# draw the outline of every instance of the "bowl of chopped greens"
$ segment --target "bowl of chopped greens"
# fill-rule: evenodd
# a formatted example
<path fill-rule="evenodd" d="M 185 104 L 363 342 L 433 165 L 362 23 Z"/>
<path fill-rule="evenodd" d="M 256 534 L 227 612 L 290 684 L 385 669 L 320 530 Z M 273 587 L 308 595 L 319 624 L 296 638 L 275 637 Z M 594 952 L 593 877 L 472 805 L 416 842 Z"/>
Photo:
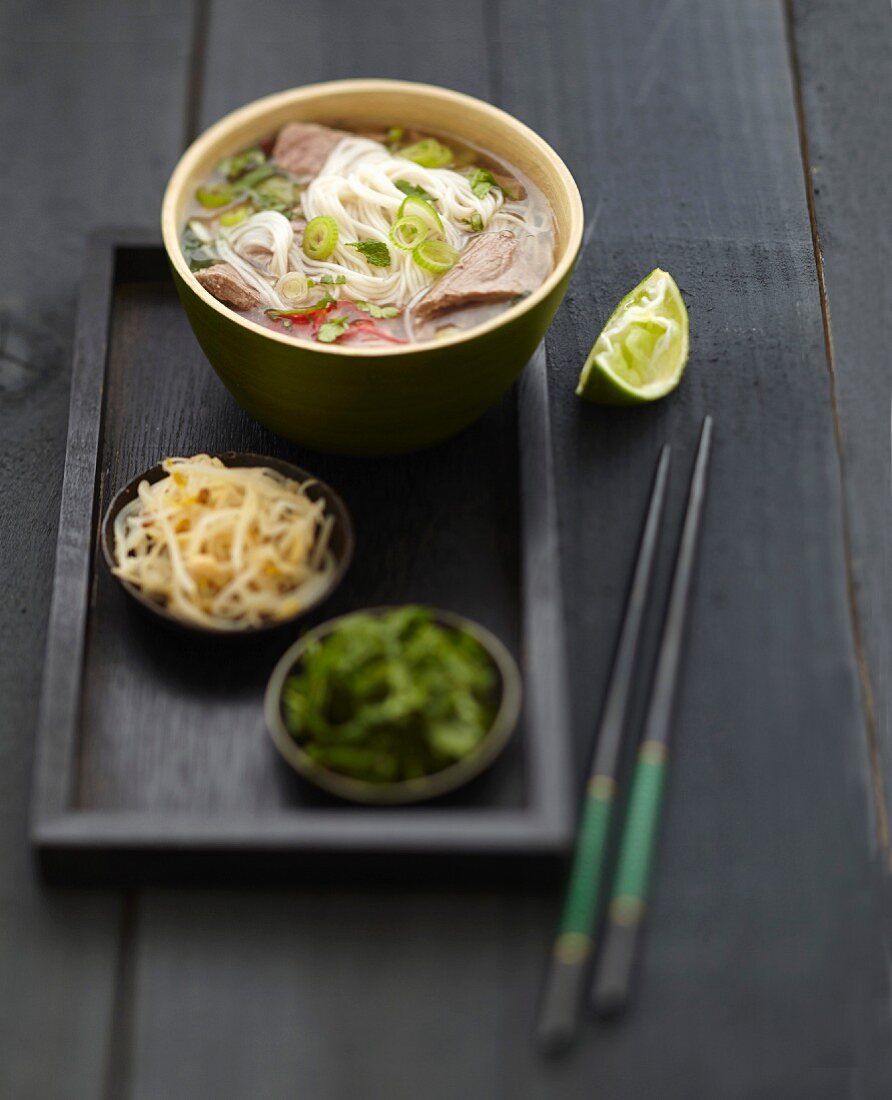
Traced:
<path fill-rule="evenodd" d="M 329 621 L 308 632 L 285 653 L 274 670 L 266 692 L 265 711 L 268 729 L 281 756 L 304 778 L 330 793 L 355 802 L 390 805 L 431 799 L 460 787 L 488 767 L 504 748 L 518 721 L 522 694 L 521 679 L 515 660 L 498 638 L 474 622 L 445 611 L 415 605 L 359 611 Z"/>

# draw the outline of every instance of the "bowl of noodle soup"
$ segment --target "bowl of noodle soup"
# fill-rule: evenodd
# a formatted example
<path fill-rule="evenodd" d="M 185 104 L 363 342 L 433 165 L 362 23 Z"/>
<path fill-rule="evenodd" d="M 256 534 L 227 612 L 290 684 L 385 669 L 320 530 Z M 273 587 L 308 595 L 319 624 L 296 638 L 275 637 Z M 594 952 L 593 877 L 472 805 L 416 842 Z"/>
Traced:
<path fill-rule="evenodd" d="M 225 637 L 252 635 L 290 625 L 324 602 L 337 589 L 352 560 L 355 539 L 351 517 L 338 493 L 306 471 L 282 460 L 246 453 L 228 453 L 167 459 L 134 478 L 110 502 L 100 528 L 100 541 L 105 564 L 127 594 L 140 606 L 164 622 L 204 634 Z"/>
<path fill-rule="evenodd" d="M 189 147 L 171 176 L 162 205 L 162 233 L 177 290 L 199 344 L 224 383 L 249 414 L 280 435 L 320 451 L 362 455 L 402 453 L 433 444 L 472 423 L 512 385 L 541 341 L 566 290 L 582 237 L 583 213 L 579 192 L 568 169 L 542 138 L 505 112 L 472 97 L 428 85 L 376 79 L 340 81 L 297 88 L 256 101 L 216 122 Z M 328 143 L 310 172 L 286 144 L 292 130 Z M 518 262 L 508 271 L 495 269 L 485 253 L 515 249 Z"/>

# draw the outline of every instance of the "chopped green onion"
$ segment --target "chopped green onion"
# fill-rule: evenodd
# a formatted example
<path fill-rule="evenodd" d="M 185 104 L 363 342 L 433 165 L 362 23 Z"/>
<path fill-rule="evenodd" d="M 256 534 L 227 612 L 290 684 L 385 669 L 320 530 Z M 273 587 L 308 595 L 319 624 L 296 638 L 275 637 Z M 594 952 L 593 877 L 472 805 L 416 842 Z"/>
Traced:
<path fill-rule="evenodd" d="M 395 181 L 395 187 L 407 196 L 415 196 L 430 202 L 435 201 L 435 197 L 431 195 L 422 187 L 403 179 Z"/>
<path fill-rule="evenodd" d="M 396 317 L 400 315 L 401 311 L 398 307 L 392 306 L 379 306 L 373 303 L 363 300 L 358 300 L 353 303 L 359 310 L 369 313 L 371 317 L 378 319 L 384 318 L 388 319 Z"/>
<path fill-rule="evenodd" d="M 262 164 L 242 177 L 238 182 L 238 188 L 250 189 L 255 187 L 264 181 L 275 175 L 275 169 L 268 164 Z"/>
<path fill-rule="evenodd" d="M 275 210 L 284 213 L 289 212 L 298 202 L 300 190 L 299 185 L 280 175 L 273 175 L 263 181 L 252 190 L 252 195 L 262 208 Z"/>
<path fill-rule="evenodd" d="M 245 220 L 254 209 L 252 203 L 243 203 L 229 209 L 220 216 L 220 223 L 224 226 L 234 226 Z"/>
<path fill-rule="evenodd" d="M 235 181 L 251 170 L 265 163 L 266 158 L 262 150 L 258 147 L 254 147 L 241 153 L 223 160 L 218 166 L 218 171 L 231 181 Z"/>
<path fill-rule="evenodd" d="M 306 299 L 310 289 L 308 280 L 302 272 L 292 271 L 279 278 L 275 288 L 278 294 L 288 302 L 296 304 Z"/>
<path fill-rule="evenodd" d="M 304 229 L 302 247 L 304 254 L 310 259 L 320 261 L 326 260 L 333 252 L 337 244 L 339 236 L 338 224 L 332 216 L 319 216 L 312 219 Z"/>
<path fill-rule="evenodd" d="M 411 251 L 416 245 L 429 236 L 428 224 L 421 218 L 414 215 L 408 215 L 397 219 L 390 231 L 390 238 L 395 245 L 402 250 Z"/>
<path fill-rule="evenodd" d="M 386 243 L 374 239 L 354 242 L 348 242 L 349 246 L 360 252 L 370 265 L 378 267 L 389 267 L 391 262 L 390 252 Z"/>
<path fill-rule="evenodd" d="M 478 198 L 482 199 L 487 195 L 493 186 L 498 186 L 496 179 L 488 169 L 476 167 L 470 173 L 468 177 L 469 184 L 474 195 Z"/>
<path fill-rule="evenodd" d="M 417 264 L 425 270 L 438 275 L 450 270 L 458 260 L 461 253 L 446 242 L 428 239 L 417 245 L 413 251 L 413 258 Z"/>
<path fill-rule="evenodd" d="M 232 201 L 233 195 L 233 189 L 230 185 L 220 185 L 205 187 L 199 187 L 196 191 L 196 199 L 203 206 L 207 208 L 216 208 L 228 205 Z"/>
<path fill-rule="evenodd" d="M 454 157 L 453 150 L 433 138 L 427 138 L 400 150 L 400 155 L 423 167 L 432 169 L 448 167 L 453 161 Z"/>
<path fill-rule="evenodd" d="M 319 280 L 320 284 L 327 285 L 344 285 L 347 281 L 346 275 L 342 274 L 335 276 L 329 273 L 324 273 Z"/>
<path fill-rule="evenodd" d="M 470 229 L 474 232 L 480 232 L 485 227 L 482 218 L 479 212 L 475 211 L 469 220 Z"/>
<path fill-rule="evenodd" d="M 402 140 L 405 135 L 405 130 L 401 127 L 391 127 L 386 134 L 386 143 L 391 145 L 397 143 Z"/>
<path fill-rule="evenodd" d="M 443 225 L 439 215 L 432 205 L 418 196 L 408 196 L 403 201 L 398 210 L 398 219 L 412 216 L 419 219 L 426 225 L 429 237 L 445 237 Z"/>

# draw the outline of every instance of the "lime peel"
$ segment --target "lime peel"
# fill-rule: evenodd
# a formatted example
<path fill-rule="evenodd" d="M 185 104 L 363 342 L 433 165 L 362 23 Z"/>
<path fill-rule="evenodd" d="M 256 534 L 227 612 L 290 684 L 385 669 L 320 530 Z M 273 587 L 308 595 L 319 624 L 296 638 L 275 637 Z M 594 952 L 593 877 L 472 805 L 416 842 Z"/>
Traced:
<path fill-rule="evenodd" d="M 576 392 L 578 396 L 597 404 L 625 405 L 651 402 L 666 395 L 678 386 L 687 363 L 689 344 L 689 325 L 687 311 L 677 284 L 670 274 L 657 268 L 623 298 L 609 319 L 594 345 L 582 370 Z"/>

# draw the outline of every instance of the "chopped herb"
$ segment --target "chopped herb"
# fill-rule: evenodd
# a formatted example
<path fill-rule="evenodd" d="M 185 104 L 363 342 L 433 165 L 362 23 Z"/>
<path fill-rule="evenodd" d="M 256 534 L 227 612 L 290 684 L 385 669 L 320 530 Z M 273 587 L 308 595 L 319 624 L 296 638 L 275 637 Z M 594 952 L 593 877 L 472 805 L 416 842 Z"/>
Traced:
<path fill-rule="evenodd" d="M 401 127 L 392 127 L 387 131 L 385 140 L 387 144 L 392 145 L 397 143 L 402 140 L 405 135 L 405 130 Z"/>
<path fill-rule="evenodd" d="M 320 277 L 319 282 L 324 285 L 344 285 L 347 281 L 346 275 L 338 274 L 337 276 L 333 276 L 329 273 L 325 273 Z"/>
<path fill-rule="evenodd" d="M 333 342 L 339 337 L 344 334 L 346 327 L 349 323 L 349 318 L 346 314 L 341 316 L 332 318 L 320 326 L 317 335 L 317 341 L 325 343 Z"/>
<path fill-rule="evenodd" d="M 354 301 L 354 305 L 359 309 L 370 314 L 371 317 L 379 319 L 384 318 L 393 318 L 399 316 L 401 312 L 399 308 L 392 306 L 386 306 L 382 307 L 370 302 L 363 300 Z"/>
<path fill-rule="evenodd" d="M 493 186 L 499 186 L 492 173 L 487 169 L 477 167 L 472 170 L 468 177 L 469 182 L 471 189 L 475 196 L 481 199 L 485 197 Z"/>
<path fill-rule="evenodd" d="M 405 195 L 420 198 L 428 202 L 432 202 L 437 201 L 423 187 L 413 184 L 406 180 L 397 180 L 394 185 Z"/>
<path fill-rule="evenodd" d="M 266 158 L 262 150 L 258 147 L 253 147 L 240 154 L 224 159 L 218 166 L 218 171 L 232 182 L 239 179 L 247 173 L 266 163 Z"/>
<path fill-rule="evenodd" d="M 374 240 L 364 240 L 366 241 L 348 242 L 349 246 L 360 252 L 370 265 L 378 267 L 390 267 L 391 259 L 389 249 L 386 243 Z"/>
<path fill-rule="evenodd" d="M 482 218 L 479 212 L 475 211 L 469 220 L 469 224 L 472 231 L 476 233 L 482 231 L 483 227 L 484 227 Z"/>
<path fill-rule="evenodd" d="M 188 226 L 182 236 L 182 247 L 183 253 L 189 265 L 190 271 L 195 272 L 214 265 L 221 260 L 211 241 L 204 241 Z"/>
<path fill-rule="evenodd" d="M 248 191 L 250 195 L 261 209 L 277 211 L 284 214 L 289 215 L 299 200 L 300 190 L 299 185 L 281 175 L 275 175 L 271 170 L 255 184 L 248 187 Z M 242 183 L 247 183 L 248 177 Z"/>
<path fill-rule="evenodd" d="M 492 726 L 498 703 L 498 677 L 486 649 L 470 634 L 438 624 L 426 608 L 409 606 L 377 614 L 358 612 L 342 620 L 329 634 L 311 643 L 284 687 L 282 698 L 284 723 L 299 746 L 321 767 L 368 782 L 383 783 L 412 779 L 436 773 L 475 751 Z"/>

